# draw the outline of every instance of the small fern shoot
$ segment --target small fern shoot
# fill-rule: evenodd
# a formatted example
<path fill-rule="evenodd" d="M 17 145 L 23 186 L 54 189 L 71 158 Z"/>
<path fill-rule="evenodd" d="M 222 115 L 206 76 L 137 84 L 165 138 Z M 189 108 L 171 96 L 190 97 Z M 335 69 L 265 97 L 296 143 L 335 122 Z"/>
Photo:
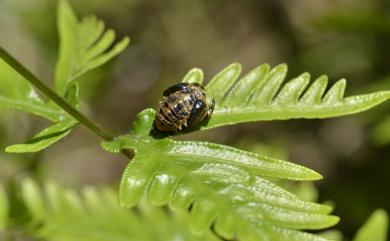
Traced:
<path fill-rule="evenodd" d="M 104 31 L 104 22 L 98 19 L 94 16 L 86 17 L 80 23 L 66 0 L 60 0 L 58 10 L 58 25 L 60 36 L 60 49 L 59 58 L 56 69 L 56 91 L 62 95 L 66 93 L 68 87 L 72 85 L 76 79 L 88 71 L 102 65 L 123 51 L 127 46 L 130 38 L 126 37 L 112 47 L 112 44 L 115 39 L 115 32 L 111 29 Z"/>
<path fill-rule="evenodd" d="M 115 32 L 111 30 L 104 31 L 104 23 L 93 16 L 87 17 L 80 22 L 66 0 L 60 0 L 58 8 L 58 25 L 60 36 L 60 48 L 59 59 L 56 67 L 55 80 L 56 92 L 74 107 L 79 108 L 79 102 L 77 78 L 89 71 L 102 65 L 123 51 L 129 43 L 129 39 L 126 37 L 112 47 L 112 44 L 115 39 Z M 0 61 L 0 76 L 2 83 L 0 86 L 0 107 L 9 109 L 11 108 L 20 110 L 44 117 L 55 123 L 38 133 L 30 140 L 25 143 L 12 145 L 6 148 L 7 152 L 19 153 L 24 152 L 36 152 L 44 149 L 68 135 L 78 122 L 55 104 L 51 101 L 45 102 L 38 95 L 34 90 L 31 85 L 1 60 Z"/>

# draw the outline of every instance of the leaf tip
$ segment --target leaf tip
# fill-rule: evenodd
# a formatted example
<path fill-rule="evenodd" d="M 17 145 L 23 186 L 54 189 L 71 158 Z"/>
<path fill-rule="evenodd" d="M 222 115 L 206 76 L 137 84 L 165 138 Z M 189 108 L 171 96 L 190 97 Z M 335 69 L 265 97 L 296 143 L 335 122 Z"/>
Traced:
<path fill-rule="evenodd" d="M 76 17 L 68 1 L 69 0 L 60 0 L 58 4 L 58 11 L 60 18 L 67 16 L 72 18 L 70 19 L 74 20 Z"/>
<path fill-rule="evenodd" d="M 288 70 L 288 65 L 285 63 L 283 63 L 278 65 L 274 68 L 276 72 L 277 71 L 278 71 L 286 73 Z"/>
<path fill-rule="evenodd" d="M 22 153 L 24 152 L 20 150 L 20 146 L 19 144 L 16 144 L 8 146 L 5 148 L 5 152 L 8 153 Z"/>
<path fill-rule="evenodd" d="M 187 73 L 184 77 L 181 82 L 186 83 L 197 83 L 201 85 L 202 85 L 204 77 L 203 70 L 199 68 L 192 68 L 191 70 L 187 72 Z"/>
<path fill-rule="evenodd" d="M 311 169 L 304 167 L 305 171 L 304 169 L 305 174 L 300 177 L 302 178 L 297 178 L 297 180 L 314 181 L 320 180 L 323 179 L 323 176 L 319 173 Z"/>
<path fill-rule="evenodd" d="M 311 175 L 313 179 L 311 180 L 319 180 L 323 179 L 323 176 L 319 173 L 315 171 L 311 170 Z"/>
<path fill-rule="evenodd" d="M 260 68 L 264 68 L 268 70 L 272 69 L 271 68 L 270 64 L 268 63 L 264 63 L 260 65 Z"/>
<path fill-rule="evenodd" d="M 242 70 L 242 66 L 241 64 L 237 62 L 234 62 L 231 64 L 222 71 L 227 71 L 225 72 L 230 73 L 236 76 L 240 76 L 238 75 L 240 74 Z"/>
<path fill-rule="evenodd" d="M 333 226 L 339 223 L 340 221 L 340 217 L 332 215 L 330 215 L 330 221 L 331 225 L 329 226 Z"/>
<path fill-rule="evenodd" d="M 311 73 L 305 72 L 301 74 L 301 78 L 302 78 L 306 80 L 310 80 L 311 75 L 309 74 Z"/>
<path fill-rule="evenodd" d="M 323 74 L 324 75 L 320 75 L 316 80 L 317 82 L 318 80 L 321 84 L 326 86 L 328 83 L 328 78 L 329 80 L 328 76 Z"/>
<path fill-rule="evenodd" d="M 233 62 L 230 66 L 230 67 L 240 69 L 241 71 L 242 65 L 241 64 L 237 62 Z"/>
<path fill-rule="evenodd" d="M 338 80 L 335 84 L 337 84 L 343 87 L 344 88 L 345 88 L 347 84 L 347 80 L 344 78 L 342 78 Z"/>
<path fill-rule="evenodd" d="M 131 131 L 138 135 L 147 136 L 148 136 L 150 132 L 153 125 L 153 121 L 154 121 L 156 115 L 156 111 L 152 108 L 147 108 L 137 114 L 136 120 L 133 122 Z"/>
<path fill-rule="evenodd" d="M 119 54 L 121 52 L 128 46 L 130 42 L 130 38 L 127 36 L 125 36 L 122 40 L 115 45 L 113 51 L 115 54 Z M 112 31 L 115 36 L 115 33 L 112 29 Z"/>
<path fill-rule="evenodd" d="M 127 46 L 130 42 L 130 37 L 129 36 L 125 36 L 120 42 L 122 45 Z"/>
<path fill-rule="evenodd" d="M 385 224 L 387 226 L 389 221 L 389 217 L 387 213 L 384 209 L 379 209 L 375 210 L 372 214 L 370 218 L 372 219 L 376 219 L 380 220 L 380 222 Z"/>
<path fill-rule="evenodd" d="M 377 209 L 372 213 L 368 219 L 358 231 L 355 236 L 353 240 L 356 241 L 364 241 L 368 240 L 383 241 L 387 240 L 388 221 L 388 215 L 385 210 L 381 209 Z"/>

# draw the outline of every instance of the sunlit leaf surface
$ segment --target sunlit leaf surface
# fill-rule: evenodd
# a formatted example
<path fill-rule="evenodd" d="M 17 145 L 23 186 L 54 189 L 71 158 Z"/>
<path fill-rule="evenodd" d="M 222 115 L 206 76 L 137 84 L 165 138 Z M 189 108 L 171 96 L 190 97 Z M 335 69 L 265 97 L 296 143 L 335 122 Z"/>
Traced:
<path fill-rule="evenodd" d="M 115 32 L 110 29 L 105 31 L 105 26 L 103 21 L 99 20 L 94 16 L 87 17 L 79 21 L 67 1 L 60 1 L 58 13 L 58 23 L 60 38 L 60 49 L 59 58 L 56 69 L 56 89 L 62 95 L 66 92 L 68 85 L 74 81 L 83 74 L 92 69 L 99 67 L 123 51 L 127 47 L 129 40 L 127 37 L 113 45 L 115 38 Z"/>
<path fill-rule="evenodd" d="M 279 65 L 272 69 L 266 64 L 261 65 L 240 78 L 241 68 L 240 64 L 235 63 L 227 67 L 217 74 L 206 86 L 207 94 L 214 97 L 216 101 L 216 107 L 210 121 L 201 129 L 207 129 L 225 125 L 230 125 L 245 122 L 272 120 L 283 120 L 297 118 L 328 118 L 352 114 L 364 111 L 389 99 L 390 97 L 390 91 L 382 91 L 368 94 L 344 97 L 346 85 L 346 79 L 341 79 L 329 87 L 327 76 L 321 76 L 311 82 L 310 74 L 304 73 L 285 83 L 285 79 L 287 72 L 287 66 L 283 64 Z M 201 72 L 197 69 L 190 71 L 184 79 L 184 82 L 192 82 L 203 83 L 203 75 L 195 74 Z"/>
<path fill-rule="evenodd" d="M 322 229 L 333 225 L 338 222 L 338 218 L 327 214 L 332 210 L 328 206 L 305 201 L 269 181 L 268 177 L 296 180 L 316 180 L 322 178 L 319 174 L 302 166 L 244 151 L 227 146 L 204 142 L 186 141 L 175 141 L 168 138 L 162 139 L 155 139 L 149 135 L 150 127 L 155 116 L 155 111 L 148 109 L 140 113 L 131 134 L 118 138 L 112 142 L 104 142 L 103 146 L 107 151 L 118 152 L 122 149 L 131 148 L 135 150 L 135 156 L 126 169 L 122 178 L 120 190 L 120 202 L 125 206 L 130 207 L 136 204 L 146 194 L 150 203 L 157 205 L 168 205 L 175 210 L 190 210 L 192 227 L 194 232 L 200 234 L 208 231 L 212 225 L 217 233 L 222 237 L 229 239 L 237 237 L 241 240 L 326 240 L 326 238 L 298 231 L 308 229 Z"/>

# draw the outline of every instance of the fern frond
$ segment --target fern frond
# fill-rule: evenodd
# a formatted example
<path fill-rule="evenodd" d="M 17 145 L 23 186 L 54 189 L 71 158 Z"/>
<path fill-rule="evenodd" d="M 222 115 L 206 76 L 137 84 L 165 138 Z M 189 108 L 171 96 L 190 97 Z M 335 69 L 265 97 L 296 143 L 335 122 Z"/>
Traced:
<path fill-rule="evenodd" d="M 116 193 L 108 189 L 99 191 L 91 187 L 83 189 L 81 196 L 73 190 L 62 188 L 55 184 L 50 182 L 46 183 L 43 191 L 33 180 L 24 180 L 22 183 L 22 196 L 25 204 L 31 216 L 31 222 L 36 229 L 32 232 L 39 238 L 43 238 L 48 240 L 69 241 L 105 241 L 109 240 L 122 241 L 146 241 L 175 240 L 179 236 L 182 240 L 193 241 L 220 241 L 216 236 L 209 232 L 200 237 L 192 235 L 186 225 L 188 217 L 183 213 L 168 213 L 166 210 L 148 205 L 144 201 L 137 206 L 137 211 L 123 208 L 118 204 Z"/>
<path fill-rule="evenodd" d="M 325 76 L 320 76 L 310 85 L 310 74 L 304 73 L 284 84 L 285 79 L 287 72 L 287 66 L 283 64 L 279 65 L 272 69 L 266 63 L 256 68 L 243 77 L 238 79 L 241 72 L 241 65 L 236 63 L 227 67 L 217 74 L 206 86 L 206 90 L 209 95 L 214 97 L 216 102 L 216 107 L 210 120 L 207 124 L 200 129 L 207 129 L 225 125 L 230 125 L 245 122 L 272 120 L 282 120 L 296 118 L 326 118 L 352 114 L 364 111 L 389 99 L 390 97 L 390 91 L 382 91 L 369 94 L 348 97 L 344 97 L 346 85 L 346 80 L 342 79 L 338 81 L 327 90 L 328 86 L 328 78 Z M 182 81 L 190 82 L 191 78 L 187 77 Z M 195 82 L 202 82 L 202 75 Z M 192 76 L 192 69 L 188 75 Z"/>
<path fill-rule="evenodd" d="M 0 108 L 7 109 L 13 109 L 26 112 L 29 113 L 43 117 L 51 121 L 56 122 L 62 120 L 66 115 L 66 113 L 58 108 L 53 107 L 41 102 L 33 103 L 31 103 L 31 100 L 21 100 L 8 98 L 6 97 L 0 96 Z"/>
<path fill-rule="evenodd" d="M 56 106 L 50 106 L 42 100 L 29 83 L 21 76 L 0 58 L 0 108 L 7 109 L 14 109 L 19 110 L 37 115 L 48 119 L 52 121 L 58 121 L 62 119 L 66 114 Z"/>
<path fill-rule="evenodd" d="M 174 141 L 170 139 L 155 139 L 149 136 L 149 129 L 155 117 L 155 112 L 151 109 L 147 109 L 139 114 L 133 126 L 132 134 L 121 137 L 112 142 L 105 142 L 101 145 L 107 150 L 113 152 L 118 152 L 122 149 L 132 148 L 135 152 L 135 157 L 127 167 L 122 178 L 120 189 L 120 201 L 125 206 L 134 206 L 145 194 L 151 204 L 160 205 L 168 204 L 172 209 L 185 211 L 190 208 L 192 227 L 194 232 L 201 234 L 209 230 L 212 225 L 217 233 L 224 238 L 231 239 L 237 236 L 239 240 L 298 240 L 302 241 L 327 240 L 322 237 L 298 231 L 304 229 L 322 229 L 333 225 L 338 222 L 338 218 L 327 214 L 332 210 L 329 206 L 304 201 L 267 180 L 266 177 L 299 180 L 315 180 L 321 178 L 319 174 L 302 166 L 258 155 L 226 146 L 203 142 L 185 141 Z"/>
<path fill-rule="evenodd" d="M 366 241 L 370 240 L 374 241 L 386 241 L 387 239 L 388 231 L 389 219 L 387 214 L 386 211 L 382 210 L 383 209 L 378 209 L 373 213 L 365 223 L 359 230 L 353 240 L 354 241 Z"/>
<path fill-rule="evenodd" d="M 6 152 L 33 152 L 41 150 L 61 139 L 68 134 L 73 126 L 77 123 L 69 117 L 65 112 L 51 102 L 46 102 L 42 100 L 27 81 L 9 66 L 4 61 L 0 60 L 0 108 L 21 110 L 30 113 L 44 117 L 55 123 L 51 126 L 43 130 L 39 133 L 31 140 L 24 144 L 18 144 L 7 147 Z M 71 88 L 68 94 L 72 94 L 72 90 Z"/>
<path fill-rule="evenodd" d="M 61 0 L 58 9 L 58 25 L 61 41 L 59 58 L 56 69 L 56 75 L 55 82 L 57 92 L 69 102 L 73 107 L 79 108 L 78 84 L 74 81 L 84 73 L 103 64 L 117 55 L 128 45 L 129 39 L 125 38 L 121 41 L 113 46 L 112 45 L 115 38 L 115 34 L 113 30 L 104 31 L 104 24 L 102 20 L 97 20 L 95 16 L 88 17 L 79 22 L 76 16 L 66 0 Z M 0 108 L 12 108 L 28 112 L 42 116 L 54 122 L 54 124 L 38 133 L 34 138 L 23 144 L 18 144 L 7 147 L 6 152 L 37 152 L 60 140 L 70 133 L 77 122 L 55 104 L 51 101 L 45 102 L 37 95 L 31 85 L 0 59 L 0 78 L 2 82 L 0 86 Z"/>
<path fill-rule="evenodd" d="M 64 96 L 68 86 L 80 76 L 90 70 L 102 65 L 123 51 L 127 46 L 129 42 L 129 38 L 125 38 L 113 46 L 112 45 L 115 39 L 115 32 L 110 29 L 105 31 L 104 22 L 93 16 L 87 17 L 80 22 L 66 0 L 61 0 L 59 4 L 58 13 L 58 25 L 60 36 L 60 49 L 59 58 L 56 69 L 56 86 L 57 92 Z"/>

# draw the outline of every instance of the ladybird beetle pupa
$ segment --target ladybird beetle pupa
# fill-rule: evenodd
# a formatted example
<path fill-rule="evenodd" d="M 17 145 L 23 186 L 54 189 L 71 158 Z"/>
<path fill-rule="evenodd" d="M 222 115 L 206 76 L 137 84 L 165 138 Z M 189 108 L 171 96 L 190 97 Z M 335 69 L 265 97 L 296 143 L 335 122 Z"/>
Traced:
<path fill-rule="evenodd" d="M 160 101 L 160 106 L 156 118 L 153 123 L 153 127 L 152 134 L 165 133 L 177 133 L 191 128 L 197 125 L 204 120 L 208 119 L 211 115 L 214 109 L 215 103 L 214 98 L 207 98 L 203 87 L 195 83 L 176 83 L 163 92 L 163 101 Z"/>

